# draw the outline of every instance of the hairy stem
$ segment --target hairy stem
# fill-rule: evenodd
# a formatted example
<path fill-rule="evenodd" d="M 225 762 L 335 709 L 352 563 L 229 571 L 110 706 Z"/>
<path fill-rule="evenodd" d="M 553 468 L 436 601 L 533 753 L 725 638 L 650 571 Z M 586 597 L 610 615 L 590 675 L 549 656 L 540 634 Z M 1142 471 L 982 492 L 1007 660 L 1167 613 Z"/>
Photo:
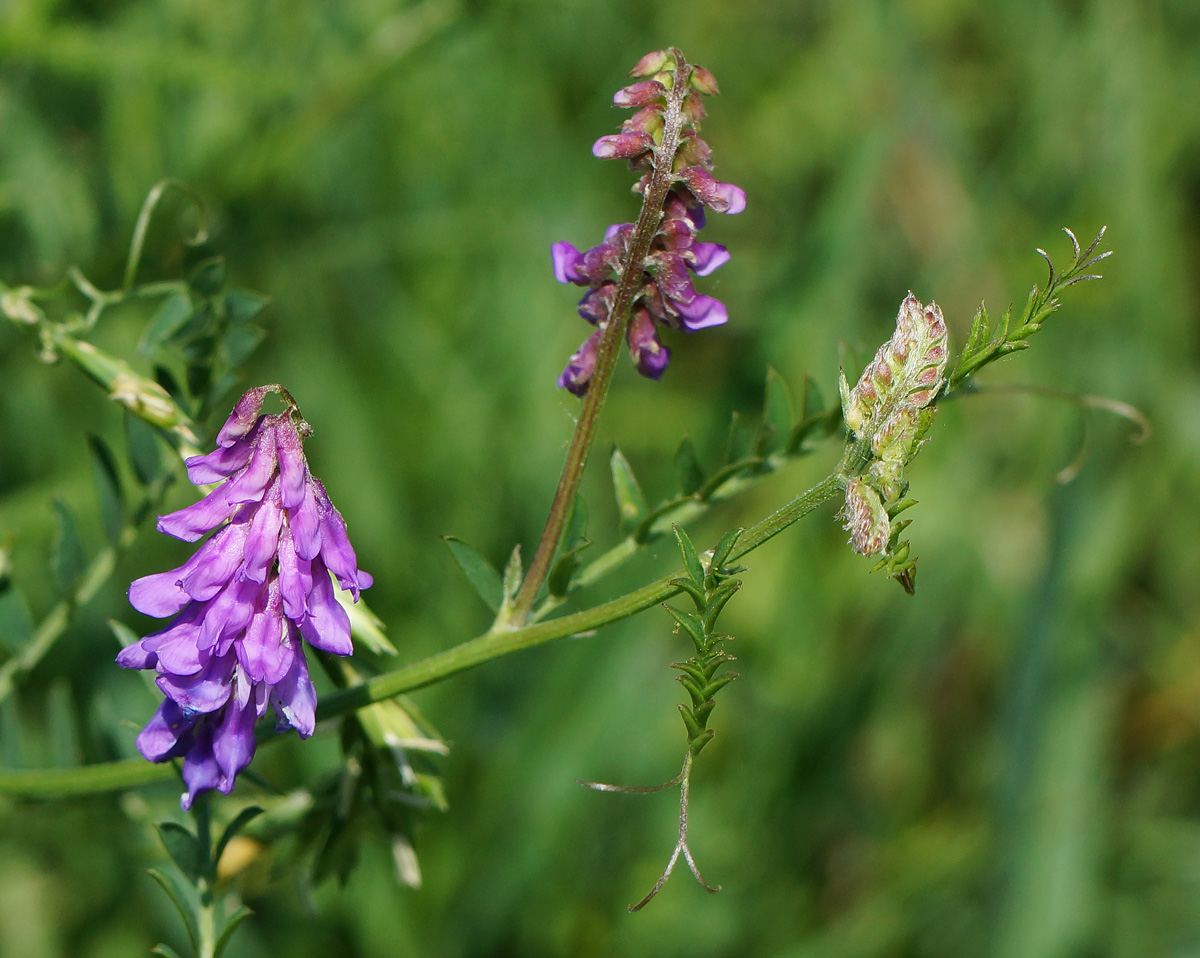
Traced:
<path fill-rule="evenodd" d="M 610 314 L 598 349 L 596 362 L 570 444 L 566 460 L 540 541 L 505 625 L 518 628 L 525 623 L 549 571 L 551 562 L 567 521 L 588 457 L 600 411 L 604 403 L 629 322 L 633 298 L 643 282 L 644 264 L 661 221 L 662 208 L 673 180 L 673 164 L 684 120 L 681 109 L 688 87 L 689 67 L 678 50 L 673 50 L 676 60 L 675 79 L 667 98 L 662 140 L 654 151 L 653 170 L 624 263 Z"/>

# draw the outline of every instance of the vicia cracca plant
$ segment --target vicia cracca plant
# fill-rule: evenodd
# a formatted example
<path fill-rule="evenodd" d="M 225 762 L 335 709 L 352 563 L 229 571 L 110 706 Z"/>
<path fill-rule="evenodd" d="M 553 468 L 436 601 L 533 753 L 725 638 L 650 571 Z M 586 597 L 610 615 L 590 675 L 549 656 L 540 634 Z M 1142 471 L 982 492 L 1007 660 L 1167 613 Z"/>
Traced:
<path fill-rule="evenodd" d="M 416 663 L 387 667 L 396 651 L 361 597 L 373 578 L 360 569 L 342 517 L 306 463 L 304 442 L 319 442 L 320 411 L 311 410 L 315 431 L 283 385 L 246 390 L 207 446 L 200 439 L 229 406 L 232 389 L 262 334 L 254 322 L 266 299 L 226 287 L 223 260 L 205 259 L 186 279 L 136 283 L 148 222 L 165 191 L 178 189 L 203 208 L 189 188 L 168 181 L 153 190 L 137 223 L 121 287 L 106 292 L 74 269 L 60 288 L 1 287 L 0 312 L 34 337 L 44 360 L 70 360 L 126 410 L 128 459 L 142 494 L 131 508 L 108 444 L 93 444 L 111 544 L 87 568 L 63 577 L 65 594 L 20 652 L 0 664 L 0 701 L 51 651 L 74 611 L 91 599 L 162 507 L 166 488 L 182 471 L 201 492 L 198 502 L 158 517 L 157 531 L 199 546 L 181 566 L 135 579 L 127 595 L 136 610 L 169 623 L 144 638 L 115 622 L 119 665 L 152 673 L 157 701 L 147 700 L 135 756 L 66 770 L 0 770 L 0 793 L 55 797 L 128 789 L 178 773 L 196 831 L 169 822 L 159 831 L 184 880 L 154 872 L 183 913 L 194 949 L 203 958 L 219 955 L 243 911 L 225 916 L 217 887 L 218 865 L 231 840 L 244 828 L 266 844 L 290 835 L 300 847 L 314 882 L 353 867 L 356 824 L 369 817 L 389 838 L 400 878 L 414 887 L 422 880 L 413 845 L 415 824 L 427 810 L 447 807 L 434 759 L 449 749 L 404 693 L 519 650 L 597 629 L 677 598 L 663 622 L 690 641 L 690 657 L 673 665 L 687 698 L 679 707 L 686 734 L 681 772 L 663 785 L 641 788 L 584 782 L 605 793 L 680 788 L 679 837 L 660 880 L 634 908 L 643 907 L 663 886 L 681 855 L 706 889 L 687 839 L 692 767 L 715 733 L 710 724 L 716 696 L 734 677 L 719 617 L 741 589 L 754 590 L 738 560 L 823 504 L 838 500 L 851 547 L 913 593 L 916 565 L 900 514 L 910 507 L 908 465 L 927 440 L 941 402 L 966 392 L 987 364 L 1023 349 L 1059 304 L 1058 293 L 1092 275 L 1103 231 L 1085 251 L 1070 232 L 1072 264 L 1031 291 L 1023 310 L 992 321 L 982 306 L 956 359 L 940 307 L 910 292 L 901 300 L 895 330 L 857 377 L 840 375 L 840 405 L 826 404 L 810 380 L 796 406 L 780 376 L 770 373 L 761 426 L 736 428 L 726 462 L 705 470 L 687 438 L 674 455 L 679 492 L 651 506 L 619 449 L 610 458 L 622 538 L 592 560 L 580 485 L 616 364 L 626 348 L 640 374 L 657 381 L 672 359 L 663 331 L 719 335 L 728 310 L 698 282 L 731 260 L 725 246 L 699 239 L 708 211 L 735 215 L 748 207 L 744 191 L 715 178 L 712 152 L 700 135 L 705 99 L 718 93 L 716 78 L 672 48 L 643 56 L 613 102 L 635 112 L 591 150 L 599 158 L 628 160 L 641 206 L 631 221 L 608 227 L 600 244 L 582 252 L 567 241 L 551 246 L 554 278 L 585 289 L 577 313 L 594 328 L 557 380 L 582 401 L 547 520 L 527 568 L 517 545 L 503 571 L 463 541 L 446 537 L 452 555 L 496 617 L 484 633 Z M 712 549 L 697 548 L 686 528 L 769 473 L 839 442 L 828 476 L 757 522 L 716 535 Z M 323 782 L 264 783 L 249 767 L 258 747 L 290 728 L 306 739 L 324 727 L 338 732 L 344 763 Z M 673 535 L 683 565 L 615 599 L 597 602 L 588 589 L 655 540 Z M 140 358 L 111 356 L 86 339 L 112 306 L 156 297 L 160 303 L 143 336 Z M 58 307 L 64 289 L 88 303 L 84 312 Z M 217 842 L 210 833 L 215 819 L 229 822 Z M 579 611 L 560 613 L 569 596 L 579 600 Z M 263 412 L 270 397 L 283 411 Z M 350 657 L 364 645 L 374 657 Z"/>

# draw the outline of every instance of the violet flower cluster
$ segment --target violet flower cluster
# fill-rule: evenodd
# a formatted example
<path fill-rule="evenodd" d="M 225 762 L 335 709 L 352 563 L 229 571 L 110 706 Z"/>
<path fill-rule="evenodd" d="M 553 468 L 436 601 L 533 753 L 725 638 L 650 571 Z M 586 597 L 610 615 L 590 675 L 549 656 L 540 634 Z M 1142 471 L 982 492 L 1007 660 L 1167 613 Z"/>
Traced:
<path fill-rule="evenodd" d="M 659 51 L 643 57 L 629 75 L 643 79 L 617 92 L 614 104 L 639 110 L 622 124 L 622 133 L 602 137 L 592 146 L 595 157 L 629 159 L 631 168 L 644 173 L 634 190 L 644 193 L 652 175 L 656 148 L 662 141 L 669 91 L 677 81 L 690 86 L 681 103 L 683 125 L 672 167 L 673 182 L 664 203 L 663 216 L 643 265 L 640 285 L 633 296 L 626 339 L 635 367 L 644 376 L 657 380 L 670 362 L 670 351 L 659 339 L 658 326 L 694 331 L 727 322 L 727 309 L 718 299 L 695 292 L 691 275 L 706 276 L 731 258 L 724 245 L 697 241 L 697 233 L 705 224 L 705 208 L 734 215 L 746 208 L 744 190 L 713 179 L 710 147 L 698 135 L 699 121 L 706 115 L 700 96 L 719 93 L 714 76 L 702 67 L 679 65 L 673 51 Z M 593 374 L 602 333 L 610 317 L 635 225 L 628 223 L 610 226 L 602 243 L 582 253 L 567 241 L 551 246 L 556 280 L 588 288 L 577 309 L 581 317 L 598 328 L 571 358 L 557 384 L 582 397 Z"/>
<path fill-rule="evenodd" d="M 245 392 L 218 435 L 216 451 L 186 460 L 189 478 L 197 485 L 220 484 L 196 504 L 159 518 L 158 531 L 191 542 L 216 529 L 182 567 L 133 581 L 128 599 L 141 612 L 159 618 L 176 616 L 167 627 L 122 650 L 116 661 L 127 668 L 154 669 L 165 699 L 137 739 L 138 750 L 152 762 L 183 758 L 184 808 L 188 809 L 199 792 L 215 788 L 229 794 L 239 772 L 249 764 L 256 748 L 254 726 L 270 704 L 276 712 L 278 729 L 293 728 L 305 739 L 314 731 L 316 695 L 309 677 L 301 636 L 316 649 L 344 656 L 352 651 L 349 615 L 336 599 L 332 577 L 356 600 L 373 579 L 359 570 L 343 519 L 308 469 L 301 442 L 311 431 L 285 389 L 265 385 Z M 267 392 L 279 392 L 288 408 L 278 414 L 258 415 Z"/>

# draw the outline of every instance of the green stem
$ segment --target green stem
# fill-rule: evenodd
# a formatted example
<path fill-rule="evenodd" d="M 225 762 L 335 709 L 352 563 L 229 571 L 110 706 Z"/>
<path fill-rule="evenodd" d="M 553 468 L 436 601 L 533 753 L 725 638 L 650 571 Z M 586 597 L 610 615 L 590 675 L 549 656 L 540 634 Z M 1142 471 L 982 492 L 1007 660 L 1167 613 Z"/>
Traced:
<path fill-rule="evenodd" d="M 674 82 L 668 94 L 662 139 L 654 151 L 652 175 L 645 190 L 643 203 L 621 272 L 619 283 L 598 350 L 596 362 L 570 444 L 567 456 L 538 547 L 510 611 L 501 626 L 518 628 L 525 623 L 549 571 L 551 562 L 567 521 L 588 457 L 600 411 L 605 400 L 629 321 L 634 296 L 642 286 L 646 259 L 660 224 L 663 204 L 674 180 L 673 166 L 684 122 L 681 105 L 687 93 L 690 70 L 679 50 L 673 50 L 676 61 Z"/>
<path fill-rule="evenodd" d="M 680 569 L 610 602 L 550 621 L 508 631 L 491 631 L 426 659 L 325 697 L 318 710 L 318 720 L 332 719 L 396 695 L 427 686 L 495 658 L 572 635 L 590 631 L 632 615 L 671 597 L 679 591 L 671 582 L 683 573 Z M 14 771 L 0 768 L 0 794 L 46 797 L 62 797 L 117 790 L 171 777 L 175 769 L 170 764 L 154 765 L 137 758 L 64 770 Z M 730 557 L 731 561 L 744 556 L 843 491 L 845 481 L 842 468 L 744 532 Z M 850 446 L 843 464 L 848 461 L 855 444 Z"/>

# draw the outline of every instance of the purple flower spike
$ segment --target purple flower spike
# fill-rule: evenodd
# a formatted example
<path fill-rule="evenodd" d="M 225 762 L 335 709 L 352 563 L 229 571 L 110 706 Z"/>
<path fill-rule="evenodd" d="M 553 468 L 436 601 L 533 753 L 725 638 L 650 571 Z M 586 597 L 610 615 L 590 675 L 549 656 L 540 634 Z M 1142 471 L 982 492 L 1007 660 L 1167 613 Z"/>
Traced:
<path fill-rule="evenodd" d="M 137 739 L 140 752 L 152 762 L 183 758 L 184 808 L 189 808 L 198 794 L 213 788 L 228 793 L 255 752 L 254 726 L 273 705 L 279 726 L 295 728 L 303 738 L 313 734 L 316 696 L 309 678 L 301 635 L 313 646 L 342 656 L 352 652 L 349 617 L 337 599 L 334 580 L 356 600 L 373 580 L 360 569 L 343 520 L 318 480 L 310 476 L 301 440 L 311 431 L 282 386 L 252 388 L 239 401 L 220 432 L 216 451 L 187 461 L 193 483 L 222 483 L 199 502 L 159 519 L 158 530 L 189 542 L 214 532 L 182 567 L 136 580 L 129 589 L 130 602 L 142 612 L 160 618 L 176 615 L 168 626 L 122 651 L 116 661 L 124 667 L 156 670 L 156 683 L 167 697 Z M 283 413 L 259 415 L 267 392 L 280 392 L 287 406 Z M 562 244 L 563 273 L 580 254 L 567 244 Z"/>
<path fill-rule="evenodd" d="M 645 377 L 658 380 L 669 363 L 671 353 L 658 339 L 658 326 L 693 331 L 727 323 L 728 313 L 723 302 L 694 290 L 693 278 L 707 276 L 731 259 L 724 245 L 698 241 L 697 234 L 705 225 L 705 209 L 736 215 L 746 208 L 746 195 L 740 187 L 713 178 L 712 150 L 699 134 L 699 124 L 706 114 L 700 97 L 719 94 L 717 81 L 708 70 L 685 63 L 675 49 L 647 53 L 629 74 L 638 80 L 615 93 L 614 104 L 638 111 L 621 124 L 621 133 L 601 137 L 592 147 L 595 157 L 629 159 L 630 169 L 641 174 L 633 192 L 650 198 L 655 177 L 670 176 L 656 229 L 648 244 L 643 234 L 635 245 L 635 224 L 609 226 L 602 243 L 582 253 L 566 241 L 551 247 L 555 279 L 588 288 L 577 306 L 580 316 L 598 329 L 572 357 L 557 381 L 559 386 L 583 397 L 593 376 L 600 334 L 612 322 L 630 321 L 624 336 L 636 369 Z M 667 168 L 661 156 L 650 152 L 665 149 L 667 123 L 679 137 Z M 613 315 L 616 303 L 622 304 L 622 315 Z"/>

